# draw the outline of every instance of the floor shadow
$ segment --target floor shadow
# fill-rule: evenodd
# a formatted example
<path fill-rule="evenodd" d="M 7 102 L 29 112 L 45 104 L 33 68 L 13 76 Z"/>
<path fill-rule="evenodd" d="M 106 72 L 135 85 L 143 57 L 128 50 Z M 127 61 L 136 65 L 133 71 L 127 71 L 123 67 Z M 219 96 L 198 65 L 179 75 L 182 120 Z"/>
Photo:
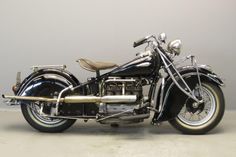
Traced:
<path fill-rule="evenodd" d="M 96 136 L 109 136 L 118 137 L 122 139 L 131 140 L 139 140 L 153 138 L 149 135 L 156 136 L 166 134 L 173 134 L 175 135 L 180 133 L 174 129 L 170 126 L 166 125 L 158 127 L 159 126 L 154 126 L 150 124 L 144 124 L 146 123 L 142 124 L 122 125 L 118 127 L 114 128 L 109 125 L 92 124 L 88 125 L 82 125 L 78 124 L 65 131 L 64 134 L 69 135 L 86 135 L 91 136 L 89 135 Z"/>
<path fill-rule="evenodd" d="M 127 125 L 121 125 L 118 127 L 112 127 L 109 125 L 101 125 L 97 123 L 89 123 L 88 125 L 79 123 L 76 123 L 76 124 L 67 130 L 62 133 L 57 133 L 55 134 L 72 135 L 84 135 L 105 136 L 117 136 L 121 137 L 121 136 L 126 139 L 142 139 L 146 138 L 151 135 L 180 135 L 182 134 L 167 123 L 162 124 L 164 125 L 158 126 L 154 126 L 150 124 L 146 123 Z M 22 123 L 16 124 L 17 123 L 13 124 L 9 124 L 5 125 L 2 127 L 5 131 L 10 132 L 32 133 L 47 134 L 51 134 L 49 133 L 42 133 L 34 129 L 26 123 Z M 211 131 L 207 134 L 205 135 L 211 135 L 220 134 L 224 132 L 223 128 L 219 126 Z"/>
<path fill-rule="evenodd" d="M 154 134 L 169 134 L 171 133 L 176 134 L 177 132 L 172 127 L 167 125 L 161 126 L 154 126 L 150 124 L 143 124 L 145 123 L 140 124 L 122 125 L 118 127 L 112 127 L 109 125 L 103 125 L 96 123 L 91 123 L 87 125 L 85 124 L 76 123 L 76 124 L 67 130 L 62 133 L 65 134 L 73 134 L 102 135 L 116 135 L 126 134 L 128 135 L 133 134 L 137 134 L 141 135 L 149 133 Z M 2 126 L 2 130 L 3 129 L 8 132 L 31 132 L 36 130 L 26 123 L 17 123 L 19 124 L 13 123 L 15 124 L 9 124 Z"/>

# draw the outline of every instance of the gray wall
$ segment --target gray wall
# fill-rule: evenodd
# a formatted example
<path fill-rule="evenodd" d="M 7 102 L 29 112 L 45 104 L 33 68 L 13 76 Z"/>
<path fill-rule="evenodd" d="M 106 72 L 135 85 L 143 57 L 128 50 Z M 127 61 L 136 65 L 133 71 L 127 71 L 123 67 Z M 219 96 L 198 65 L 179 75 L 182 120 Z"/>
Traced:
<path fill-rule="evenodd" d="M 232 0 L 180 0 L 176 1 L 170 0 L 142 0 L 88 0 L 84 1 L 74 0 L 42 0 L 38 1 L 26 0 L 0 0 L 0 69 L 1 73 L 0 84 L 0 93 L 12 93 L 10 89 L 15 80 L 15 74 L 18 70 L 23 72 L 23 77 L 27 76 L 31 71 L 29 66 L 37 64 L 67 64 L 69 70 L 77 76 L 81 81 L 85 81 L 88 76 L 94 75 L 93 73 L 87 72 L 79 67 L 75 61 L 78 57 L 85 57 L 96 60 L 107 60 L 120 64 L 130 60 L 134 57 L 135 53 L 141 51 L 142 48 L 132 49 L 132 43 L 133 41 L 149 34 L 157 34 L 161 32 L 166 32 L 169 40 L 180 38 L 184 45 L 182 56 L 192 53 L 198 56 L 199 62 L 212 65 L 216 73 L 226 79 L 226 87 L 224 90 L 228 109 L 236 109 L 236 98 L 234 93 L 235 83 L 235 65 L 236 25 L 236 1 Z M 5 106 L 1 102 L 1 107 Z"/>

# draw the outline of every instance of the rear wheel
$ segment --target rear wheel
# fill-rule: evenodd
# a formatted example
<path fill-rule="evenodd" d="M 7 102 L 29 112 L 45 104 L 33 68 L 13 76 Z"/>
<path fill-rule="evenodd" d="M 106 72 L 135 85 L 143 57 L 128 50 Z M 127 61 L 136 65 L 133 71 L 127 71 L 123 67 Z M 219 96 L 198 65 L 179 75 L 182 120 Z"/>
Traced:
<path fill-rule="evenodd" d="M 197 104 L 190 98 L 186 99 L 185 104 L 176 118 L 169 121 L 172 126 L 179 130 L 183 133 L 188 134 L 202 134 L 206 133 L 214 128 L 221 120 L 224 114 L 225 106 L 224 97 L 221 89 L 215 84 L 208 82 L 203 82 L 202 85 L 202 90 L 199 90 L 199 87 L 196 87 L 194 90 L 195 95 L 197 96 L 201 93 L 202 98 L 204 102 L 201 104 Z"/>
<path fill-rule="evenodd" d="M 76 120 L 66 119 L 51 118 L 44 116 L 41 114 L 40 113 L 40 106 L 43 105 L 42 102 L 25 102 L 21 104 L 21 110 L 26 121 L 34 128 L 42 132 L 50 132 L 52 133 L 57 132 L 61 132 L 67 129 L 74 124 Z M 41 85 L 36 89 L 32 90 L 35 91 L 31 96 L 36 96 L 53 97 L 55 93 L 57 93 L 61 91 L 61 90 L 67 86 L 64 85 L 59 83 L 51 84 L 50 82 Z M 47 108 L 50 112 L 50 107 L 48 107 Z"/>

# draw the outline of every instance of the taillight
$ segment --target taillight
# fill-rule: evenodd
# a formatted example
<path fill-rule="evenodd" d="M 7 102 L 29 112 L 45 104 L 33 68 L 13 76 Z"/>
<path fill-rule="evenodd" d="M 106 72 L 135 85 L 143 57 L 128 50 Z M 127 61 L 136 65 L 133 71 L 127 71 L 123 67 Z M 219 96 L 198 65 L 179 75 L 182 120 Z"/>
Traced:
<path fill-rule="evenodd" d="M 18 89 L 17 85 L 13 85 L 12 87 L 12 91 L 16 94 L 16 93 Z"/>

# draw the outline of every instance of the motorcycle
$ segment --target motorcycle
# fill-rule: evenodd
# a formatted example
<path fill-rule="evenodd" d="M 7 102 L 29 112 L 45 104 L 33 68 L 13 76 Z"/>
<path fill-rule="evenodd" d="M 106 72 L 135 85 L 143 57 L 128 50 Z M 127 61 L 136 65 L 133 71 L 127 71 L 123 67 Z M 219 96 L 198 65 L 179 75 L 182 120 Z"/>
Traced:
<path fill-rule="evenodd" d="M 180 54 L 182 45 L 181 40 L 174 40 L 166 44 L 166 34 L 162 33 L 157 36 L 151 35 L 134 42 L 133 46 L 134 48 L 141 45 L 146 44 L 144 52 L 138 53 L 136 58 L 127 63 L 120 65 L 108 62 L 100 62 L 82 58 L 77 60 L 83 69 L 96 73 L 96 77 L 89 77 L 86 83 L 81 83 L 74 75 L 67 71 L 65 65 L 57 65 L 33 66 L 33 72 L 21 82 L 19 71 L 17 75 L 16 83 L 12 88 L 15 95 L 2 95 L 3 98 L 7 99 L 10 105 L 20 105 L 22 113 L 27 122 L 34 128 L 42 132 L 61 132 L 67 129 L 74 124 L 77 119 L 82 119 L 86 122 L 91 119 L 102 124 L 108 124 L 112 126 L 117 126 L 120 124 L 129 124 L 142 122 L 150 117 L 152 111 L 154 113 L 152 119 L 151 124 L 155 125 L 167 120 L 175 128 L 185 134 L 204 134 L 216 127 L 221 120 L 224 114 L 225 106 L 224 96 L 221 88 L 224 84 L 221 78 L 216 75 L 212 70 L 210 66 L 197 64 L 195 56 L 191 55 L 187 56 L 175 61 L 174 58 Z M 113 69 L 109 72 L 100 75 L 100 70 Z M 144 85 L 148 90 L 148 94 L 144 94 L 143 89 Z M 190 61 L 190 64 L 184 66 L 180 64 Z"/>

